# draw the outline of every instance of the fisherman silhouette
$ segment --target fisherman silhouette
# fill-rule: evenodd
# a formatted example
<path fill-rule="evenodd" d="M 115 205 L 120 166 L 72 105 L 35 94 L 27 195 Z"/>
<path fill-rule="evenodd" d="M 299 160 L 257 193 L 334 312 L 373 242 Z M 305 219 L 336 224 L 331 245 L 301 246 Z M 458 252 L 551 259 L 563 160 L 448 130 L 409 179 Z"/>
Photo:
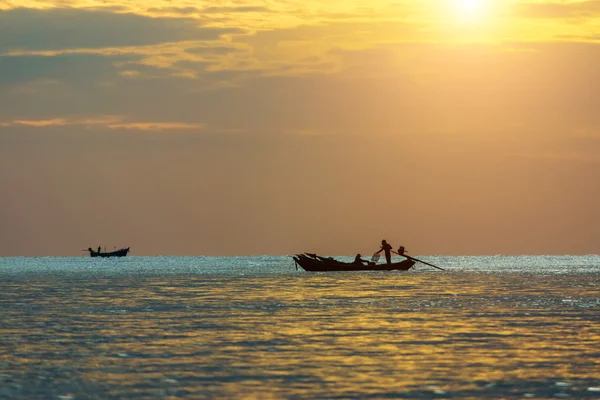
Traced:
<path fill-rule="evenodd" d="M 361 255 L 360 253 L 356 255 L 354 262 L 354 264 L 365 265 L 363 264 L 368 263 L 368 261 L 363 260 Z"/>
<path fill-rule="evenodd" d="M 387 264 L 391 264 L 391 255 L 392 247 L 384 238 L 381 243 L 381 249 L 374 254 L 378 254 L 384 251 L 385 256 Z"/>

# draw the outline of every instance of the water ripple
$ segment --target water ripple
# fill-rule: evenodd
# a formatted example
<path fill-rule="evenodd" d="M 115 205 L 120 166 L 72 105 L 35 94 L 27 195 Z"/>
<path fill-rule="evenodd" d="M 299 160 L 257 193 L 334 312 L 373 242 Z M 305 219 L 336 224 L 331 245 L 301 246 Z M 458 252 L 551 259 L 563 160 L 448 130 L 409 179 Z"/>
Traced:
<path fill-rule="evenodd" d="M 53 273 L 5 273 L 0 284 L 0 333 L 3 345 L 0 349 L 0 399 L 192 398 L 197 399 L 228 398 L 344 399 L 417 398 L 600 398 L 600 371 L 598 345 L 600 341 L 600 273 L 570 274 L 495 273 L 476 271 L 344 274 L 264 273 L 239 276 L 234 274 L 148 273 L 69 274 L 57 267 Z"/>

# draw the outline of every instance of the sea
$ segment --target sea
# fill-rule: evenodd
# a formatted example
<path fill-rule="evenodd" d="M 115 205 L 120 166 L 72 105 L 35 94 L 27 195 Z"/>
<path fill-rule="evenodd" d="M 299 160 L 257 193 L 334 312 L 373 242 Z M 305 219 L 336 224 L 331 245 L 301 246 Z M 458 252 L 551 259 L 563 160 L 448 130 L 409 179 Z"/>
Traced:
<path fill-rule="evenodd" d="M 84 257 L 0 258 L 0 399 L 443 399 L 513 399 L 600 398 L 600 256 L 414 256 L 445 269 L 445 272 L 419 263 L 414 271 L 314 273 L 298 270 L 290 256 L 217 257 L 133 256 L 107 259 Z"/>

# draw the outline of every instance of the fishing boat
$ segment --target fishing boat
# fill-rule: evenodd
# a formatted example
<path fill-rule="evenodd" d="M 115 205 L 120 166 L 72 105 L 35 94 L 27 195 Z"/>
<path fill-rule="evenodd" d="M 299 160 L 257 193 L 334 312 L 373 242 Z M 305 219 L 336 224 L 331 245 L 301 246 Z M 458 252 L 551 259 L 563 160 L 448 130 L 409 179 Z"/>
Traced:
<path fill-rule="evenodd" d="M 88 247 L 87 251 L 89 251 L 91 257 L 124 257 L 129 253 L 130 249 L 128 246 L 128 248 L 124 248 L 110 252 L 102 252 L 100 247 L 97 252 L 92 249 Z"/>
<path fill-rule="evenodd" d="M 400 262 L 388 264 L 377 264 L 371 261 L 366 264 L 362 263 L 350 263 L 342 262 L 330 257 L 322 257 L 315 254 L 308 253 L 296 254 L 293 258 L 296 264 L 296 269 L 298 265 L 306 271 L 313 272 L 325 272 L 348 271 L 391 271 L 395 270 L 406 271 L 412 268 L 416 262 L 408 258 Z"/>

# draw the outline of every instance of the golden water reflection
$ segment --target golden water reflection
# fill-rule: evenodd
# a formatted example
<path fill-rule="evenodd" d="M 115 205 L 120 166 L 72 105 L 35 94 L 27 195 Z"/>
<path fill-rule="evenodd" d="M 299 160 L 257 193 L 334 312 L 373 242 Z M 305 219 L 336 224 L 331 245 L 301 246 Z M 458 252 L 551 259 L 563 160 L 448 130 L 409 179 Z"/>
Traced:
<path fill-rule="evenodd" d="M 67 394 L 79 398 L 179 397 L 198 398 L 420 398 L 443 397 L 474 398 L 505 398 L 571 396 L 593 397 L 600 382 L 599 276 L 590 276 L 451 273 L 367 273 L 235 277 L 227 276 L 137 276 L 86 280 L 61 277 L 29 279 L 15 278 L 1 283 L 1 310 L 0 393 L 13 398 L 48 398 Z"/>

